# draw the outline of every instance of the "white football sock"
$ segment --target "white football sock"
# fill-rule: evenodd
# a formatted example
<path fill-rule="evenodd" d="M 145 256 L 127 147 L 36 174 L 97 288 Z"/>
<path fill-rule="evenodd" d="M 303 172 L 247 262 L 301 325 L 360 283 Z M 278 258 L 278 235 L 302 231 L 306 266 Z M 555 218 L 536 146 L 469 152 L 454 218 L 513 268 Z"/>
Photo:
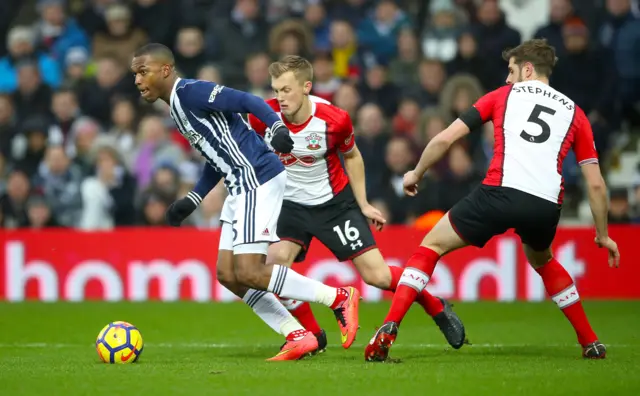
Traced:
<path fill-rule="evenodd" d="M 286 336 L 292 332 L 298 330 L 304 330 L 304 328 L 291 314 L 282 304 L 274 294 L 264 291 L 259 291 L 251 288 L 243 297 L 243 301 L 252 308 L 257 315 L 270 327 L 276 332 Z"/>
<path fill-rule="evenodd" d="M 329 307 L 334 303 L 337 295 L 337 289 L 299 274 L 285 266 L 278 265 L 274 265 L 268 288 L 269 291 L 281 297 L 310 302 L 314 302 L 322 304 Z"/>

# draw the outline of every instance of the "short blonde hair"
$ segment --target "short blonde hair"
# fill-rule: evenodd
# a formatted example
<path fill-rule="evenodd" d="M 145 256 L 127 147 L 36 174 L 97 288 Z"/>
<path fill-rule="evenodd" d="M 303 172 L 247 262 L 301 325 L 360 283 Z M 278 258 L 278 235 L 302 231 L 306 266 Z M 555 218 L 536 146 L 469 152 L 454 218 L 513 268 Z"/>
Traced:
<path fill-rule="evenodd" d="M 307 81 L 312 81 L 313 77 L 313 68 L 311 63 L 306 59 L 302 57 L 294 55 L 288 55 L 275 62 L 270 65 L 268 70 L 271 77 L 273 78 L 277 78 L 290 71 L 294 73 L 296 79 L 303 83 Z"/>

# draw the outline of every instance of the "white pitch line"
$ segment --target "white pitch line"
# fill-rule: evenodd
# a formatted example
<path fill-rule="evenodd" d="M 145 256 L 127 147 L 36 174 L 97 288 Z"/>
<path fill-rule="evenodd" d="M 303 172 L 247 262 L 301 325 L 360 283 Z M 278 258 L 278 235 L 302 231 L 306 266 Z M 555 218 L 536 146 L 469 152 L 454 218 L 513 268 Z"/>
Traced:
<path fill-rule="evenodd" d="M 277 344 L 254 344 L 250 345 L 244 344 L 214 343 L 148 343 L 144 346 L 156 348 L 199 349 L 218 349 L 241 348 L 262 348 L 273 347 Z M 95 344 L 46 343 L 0 343 L 0 348 L 23 348 L 27 349 L 50 348 L 66 348 L 91 347 Z M 478 344 L 465 345 L 464 348 L 515 348 L 538 347 L 577 347 L 579 344 L 517 344 L 482 343 Z M 445 344 L 433 344 L 429 343 L 421 344 L 399 344 L 394 345 L 394 349 L 405 348 L 450 348 Z M 640 344 L 606 344 L 607 347 L 622 348 L 640 347 Z M 352 347 L 364 347 L 364 344 L 353 344 Z"/>

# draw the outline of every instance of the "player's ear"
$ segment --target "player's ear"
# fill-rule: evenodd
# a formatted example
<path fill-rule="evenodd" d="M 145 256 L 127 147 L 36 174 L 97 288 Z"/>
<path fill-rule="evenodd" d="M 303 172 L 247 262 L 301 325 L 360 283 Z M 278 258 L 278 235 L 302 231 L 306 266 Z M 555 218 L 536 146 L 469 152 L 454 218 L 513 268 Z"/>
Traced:
<path fill-rule="evenodd" d="M 312 82 L 310 81 L 306 81 L 303 86 L 303 91 L 305 95 L 309 95 L 311 91 L 312 87 Z"/>

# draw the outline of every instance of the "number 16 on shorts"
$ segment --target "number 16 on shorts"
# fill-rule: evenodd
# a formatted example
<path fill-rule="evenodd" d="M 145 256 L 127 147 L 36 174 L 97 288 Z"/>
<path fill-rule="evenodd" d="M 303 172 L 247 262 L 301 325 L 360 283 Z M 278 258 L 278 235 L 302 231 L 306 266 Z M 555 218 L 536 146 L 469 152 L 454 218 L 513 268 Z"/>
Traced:
<path fill-rule="evenodd" d="M 360 233 L 358 229 L 350 226 L 351 220 L 346 220 L 343 227 L 337 225 L 332 229 L 337 235 L 341 242 L 344 246 L 349 245 L 353 251 L 364 246 L 360 237 Z"/>

